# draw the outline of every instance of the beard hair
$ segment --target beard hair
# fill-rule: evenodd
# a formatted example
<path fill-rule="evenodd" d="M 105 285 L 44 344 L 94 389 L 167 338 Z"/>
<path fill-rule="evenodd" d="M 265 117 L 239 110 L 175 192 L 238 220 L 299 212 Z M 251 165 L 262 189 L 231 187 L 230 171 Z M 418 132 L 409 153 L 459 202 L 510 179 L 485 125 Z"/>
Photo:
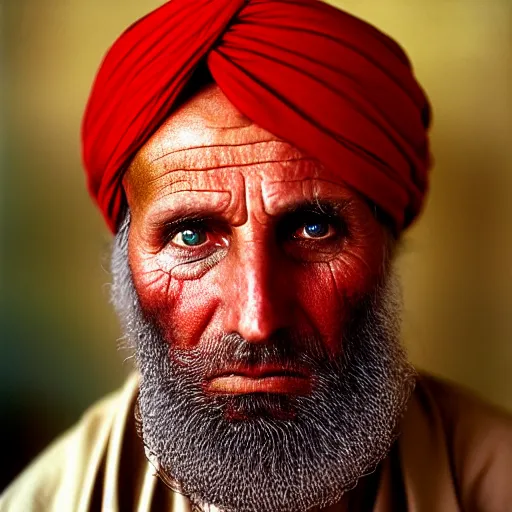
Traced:
<path fill-rule="evenodd" d="M 327 354 L 320 340 L 282 333 L 271 343 L 256 346 L 247 342 L 237 334 L 221 334 L 197 348 L 181 351 L 172 346 L 172 340 L 164 339 L 154 321 L 147 318 L 141 310 L 128 262 L 129 214 L 116 235 L 112 259 L 112 300 L 120 318 L 127 341 L 134 349 L 141 380 L 138 402 L 142 436 L 147 455 L 166 484 L 188 497 L 198 510 L 208 510 L 211 504 L 223 511 L 252 512 L 287 512 L 304 511 L 333 504 L 357 484 L 359 478 L 373 471 L 389 451 L 398 434 L 398 426 L 414 387 L 416 373 L 400 344 L 401 292 L 397 276 L 391 270 L 383 283 L 354 310 L 350 324 L 343 334 L 341 355 L 334 357 Z M 250 364 L 273 361 L 291 366 L 307 364 L 314 372 L 314 388 L 310 395 L 293 397 L 269 394 L 212 397 L 205 394 L 201 385 L 206 372 L 229 361 L 243 361 Z M 243 419 L 230 419 L 226 411 L 239 413 Z M 285 412 L 281 419 L 276 411 Z"/>

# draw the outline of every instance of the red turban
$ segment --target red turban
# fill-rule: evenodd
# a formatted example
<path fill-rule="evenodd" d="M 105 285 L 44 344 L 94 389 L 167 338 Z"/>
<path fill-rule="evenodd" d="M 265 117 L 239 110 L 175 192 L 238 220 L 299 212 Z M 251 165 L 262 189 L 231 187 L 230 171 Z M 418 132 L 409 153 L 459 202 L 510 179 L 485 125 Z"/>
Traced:
<path fill-rule="evenodd" d="M 106 56 L 96 78 L 85 113 L 82 129 L 83 157 L 88 176 L 89 189 L 113 231 L 117 228 L 125 199 L 120 181 L 133 157 L 171 113 L 178 97 L 200 63 L 206 63 L 214 80 L 234 106 L 253 122 L 315 158 L 327 168 L 339 172 L 340 178 L 387 214 L 398 232 L 409 224 L 420 211 L 427 188 L 429 161 L 427 130 L 430 116 L 428 101 L 413 75 L 407 56 L 394 41 L 367 23 L 318 0 L 171 0 L 134 24 L 118 38 Z"/>

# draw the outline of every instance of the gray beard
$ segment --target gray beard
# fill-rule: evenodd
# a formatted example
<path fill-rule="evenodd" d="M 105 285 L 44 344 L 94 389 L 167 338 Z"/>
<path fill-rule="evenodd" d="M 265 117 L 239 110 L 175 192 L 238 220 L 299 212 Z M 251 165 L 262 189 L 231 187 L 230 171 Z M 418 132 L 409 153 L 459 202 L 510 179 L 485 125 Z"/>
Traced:
<path fill-rule="evenodd" d="M 270 344 L 252 345 L 238 335 L 223 333 L 193 349 L 180 351 L 161 335 L 154 321 L 147 318 L 141 310 L 128 263 L 128 240 L 129 220 L 128 216 L 116 237 L 112 260 L 113 283 L 112 299 L 121 320 L 127 341 L 134 349 L 141 380 L 138 404 L 140 413 L 142 436 L 148 457 L 168 486 L 189 497 L 193 505 L 207 511 L 210 504 L 225 512 L 293 512 L 331 505 L 341 500 L 343 494 L 355 486 L 359 478 L 373 471 L 389 451 L 398 434 L 397 428 L 415 383 L 415 371 L 408 361 L 400 342 L 401 294 L 398 279 L 393 272 L 354 312 L 349 326 L 343 334 L 342 354 L 335 359 L 327 354 L 320 340 L 282 332 Z M 293 397 L 267 394 L 256 394 L 231 397 L 206 395 L 201 386 L 205 373 L 230 361 L 251 364 L 274 362 L 291 367 L 307 364 L 314 372 L 314 389 L 310 395 Z"/>

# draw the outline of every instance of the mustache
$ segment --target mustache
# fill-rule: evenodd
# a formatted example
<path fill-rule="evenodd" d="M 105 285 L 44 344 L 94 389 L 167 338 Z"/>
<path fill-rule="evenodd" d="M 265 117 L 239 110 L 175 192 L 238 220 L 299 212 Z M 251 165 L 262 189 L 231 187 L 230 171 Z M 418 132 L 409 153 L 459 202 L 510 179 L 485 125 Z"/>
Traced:
<path fill-rule="evenodd" d="M 169 350 L 170 356 L 177 365 L 190 369 L 194 368 L 203 375 L 215 375 L 224 372 L 228 369 L 245 368 L 249 369 L 264 366 L 278 367 L 283 370 L 298 373 L 313 368 L 330 359 L 328 353 L 320 340 L 317 336 L 292 334 L 286 331 L 277 333 L 268 340 L 255 342 L 250 342 L 237 333 L 224 333 L 216 336 L 212 336 L 196 347 L 191 349 L 181 349 L 171 346 Z"/>

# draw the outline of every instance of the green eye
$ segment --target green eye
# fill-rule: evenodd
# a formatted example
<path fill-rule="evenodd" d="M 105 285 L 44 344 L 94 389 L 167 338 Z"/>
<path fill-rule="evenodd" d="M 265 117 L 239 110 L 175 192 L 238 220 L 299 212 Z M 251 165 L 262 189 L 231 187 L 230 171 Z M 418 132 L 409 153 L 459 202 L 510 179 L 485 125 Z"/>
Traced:
<path fill-rule="evenodd" d="M 177 245 L 192 247 L 198 246 L 203 244 L 207 241 L 207 237 L 206 233 L 202 230 L 198 229 L 186 229 L 177 233 L 171 241 Z"/>

